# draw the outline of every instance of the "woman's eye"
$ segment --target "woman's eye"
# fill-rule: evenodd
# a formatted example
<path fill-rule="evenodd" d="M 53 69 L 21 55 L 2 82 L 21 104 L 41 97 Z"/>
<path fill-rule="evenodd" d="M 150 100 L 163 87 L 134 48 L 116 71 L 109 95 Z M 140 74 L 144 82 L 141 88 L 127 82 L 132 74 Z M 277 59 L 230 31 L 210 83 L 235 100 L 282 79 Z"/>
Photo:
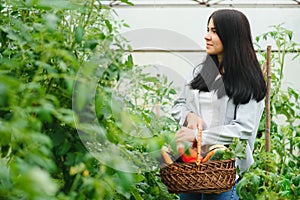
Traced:
<path fill-rule="evenodd" d="M 216 33 L 216 29 L 215 28 L 209 29 L 208 27 L 207 32 L 208 33 L 209 32 Z"/>

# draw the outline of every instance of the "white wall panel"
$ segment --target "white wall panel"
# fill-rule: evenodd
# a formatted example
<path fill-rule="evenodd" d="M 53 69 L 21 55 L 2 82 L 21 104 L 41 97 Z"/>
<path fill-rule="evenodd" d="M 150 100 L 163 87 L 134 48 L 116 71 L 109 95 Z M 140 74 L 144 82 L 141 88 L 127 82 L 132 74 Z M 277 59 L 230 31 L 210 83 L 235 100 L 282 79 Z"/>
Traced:
<path fill-rule="evenodd" d="M 124 36 L 128 38 L 133 48 L 137 50 L 142 50 L 142 52 L 133 54 L 136 64 L 153 64 L 164 65 L 177 72 L 183 76 L 190 68 L 201 60 L 205 49 L 204 36 L 206 32 L 206 27 L 207 19 L 213 11 L 221 8 L 191 6 L 187 7 L 169 7 L 163 6 L 129 7 L 116 7 L 114 8 L 119 18 L 124 20 L 131 27 L 122 29 Z M 233 8 L 240 10 L 248 17 L 252 31 L 253 38 L 256 36 L 271 30 L 270 26 L 284 23 L 284 27 L 293 31 L 295 41 L 300 43 L 300 7 L 282 8 L 248 7 Z M 300 78 L 297 77 L 300 72 L 300 57 L 296 60 L 290 60 L 295 54 L 287 56 L 286 62 L 283 87 L 291 86 L 300 92 Z M 275 44 L 271 41 L 260 43 L 261 46 L 266 48 L 268 44 L 272 45 L 272 49 L 275 49 Z M 183 56 L 179 62 L 174 56 L 176 53 Z M 162 50 L 166 52 L 158 52 Z"/>

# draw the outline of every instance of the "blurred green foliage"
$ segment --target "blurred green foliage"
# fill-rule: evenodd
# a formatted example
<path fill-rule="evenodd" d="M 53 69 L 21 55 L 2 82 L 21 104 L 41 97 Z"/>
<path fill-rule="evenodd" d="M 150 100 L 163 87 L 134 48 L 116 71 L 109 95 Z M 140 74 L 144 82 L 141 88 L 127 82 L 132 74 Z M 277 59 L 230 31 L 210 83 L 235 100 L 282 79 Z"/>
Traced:
<path fill-rule="evenodd" d="M 175 122 L 167 116 L 158 117 L 153 110 L 149 101 L 149 107 L 138 105 L 133 92 L 126 99 L 119 96 L 117 87 L 120 81 L 134 75 L 140 81 L 138 85 L 130 84 L 125 87 L 130 91 L 140 92 L 139 99 L 148 99 L 150 94 L 162 103 L 168 104 L 174 92 L 166 79 L 143 73 L 134 65 L 127 42 L 118 32 L 120 28 L 129 25 L 114 19 L 113 11 L 108 7 L 95 0 L 82 1 L 74 0 L 47 1 L 43 0 L 9 0 L 1 2 L 0 35 L 0 136 L 0 199 L 132 199 L 169 199 L 177 196 L 168 194 L 164 185 L 160 182 L 155 154 L 176 127 Z"/>

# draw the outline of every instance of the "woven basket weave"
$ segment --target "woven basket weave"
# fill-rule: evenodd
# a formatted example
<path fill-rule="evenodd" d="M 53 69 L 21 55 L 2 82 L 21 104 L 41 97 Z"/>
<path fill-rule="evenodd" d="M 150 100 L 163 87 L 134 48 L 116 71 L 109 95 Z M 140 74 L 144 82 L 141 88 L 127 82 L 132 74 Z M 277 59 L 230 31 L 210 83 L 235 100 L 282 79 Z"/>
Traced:
<path fill-rule="evenodd" d="M 235 159 L 225 160 L 221 160 L 209 161 L 202 163 L 200 161 L 201 150 L 202 130 L 199 129 L 198 133 L 197 152 L 197 161 L 189 163 L 173 163 L 161 168 L 160 173 L 161 178 L 162 182 L 166 185 L 169 192 L 172 193 L 186 193 L 190 192 L 201 193 L 219 193 L 229 191 L 233 187 L 235 183 L 236 176 Z"/>

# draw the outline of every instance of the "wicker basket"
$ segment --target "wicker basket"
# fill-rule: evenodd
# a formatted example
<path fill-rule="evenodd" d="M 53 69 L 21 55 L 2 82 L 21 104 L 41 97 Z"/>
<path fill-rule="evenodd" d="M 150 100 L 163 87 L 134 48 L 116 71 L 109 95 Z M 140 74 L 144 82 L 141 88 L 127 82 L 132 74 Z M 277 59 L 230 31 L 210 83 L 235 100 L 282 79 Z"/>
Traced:
<path fill-rule="evenodd" d="M 193 193 L 191 192 L 200 193 L 219 193 L 228 191 L 235 185 L 236 176 L 235 159 L 227 160 L 208 161 L 203 163 L 200 162 L 201 148 L 202 134 L 202 130 L 198 130 L 197 156 L 197 161 L 189 163 L 173 163 L 161 168 L 160 173 L 161 178 L 162 182 L 166 185 L 169 192 L 172 193 Z"/>

